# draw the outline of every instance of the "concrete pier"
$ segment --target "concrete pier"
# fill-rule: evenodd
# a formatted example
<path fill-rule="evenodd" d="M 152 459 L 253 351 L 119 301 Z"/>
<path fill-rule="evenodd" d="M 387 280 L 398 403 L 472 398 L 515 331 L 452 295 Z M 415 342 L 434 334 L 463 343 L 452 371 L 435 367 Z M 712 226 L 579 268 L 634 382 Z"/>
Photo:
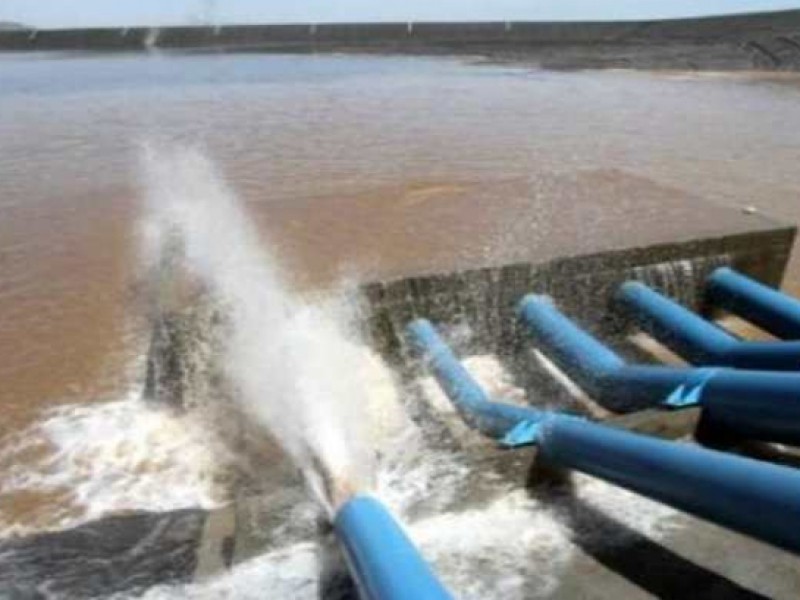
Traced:
<path fill-rule="evenodd" d="M 374 345 L 389 357 L 400 349 L 403 326 L 418 316 L 439 323 L 468 323 L 472 331 L 474 350 L 510 355 L 521 330 L 513 310 L 519 300 L 528 293 L 552 295 L 566 311 L 594 329 L 613 336 L 627 329 L 609 309 L 618 287 L 627 279 L 639 279 L 701 312 L 706 308 L 700 288 L 708 274 L 719 265 L 730 265 L 765 282 L 780 283 L 795 236 L 795 227 L 762 216 L 712 204 L 694 195 L 621 172 L 591 171 L 529 186 L 519 185 L 474 192 L 461 199 L 449 225 L 428 226 L 423 207 L 418 218 L 411 217 L 397 225 L 404 233 L 393 242 L 405 248 L 430 248 L 426 254 L 405 257 L 402 272 L 392 264 L 378 265 L 362 287 L 369 311 L 365 324 Z M 461 221 L 464 214 L 483 214 L 485 235 L 474 233 L 447 253 L 429 242 L 429 238 L 453 239 L 466 225 Z M 536 191 L 551 184 L 558 194 L 541 194 Z M 502 242 L 491 236 L 491 231 L 502 231 Z M 502 222 L 502 215 L 514 215 L 514 222 Z"/>

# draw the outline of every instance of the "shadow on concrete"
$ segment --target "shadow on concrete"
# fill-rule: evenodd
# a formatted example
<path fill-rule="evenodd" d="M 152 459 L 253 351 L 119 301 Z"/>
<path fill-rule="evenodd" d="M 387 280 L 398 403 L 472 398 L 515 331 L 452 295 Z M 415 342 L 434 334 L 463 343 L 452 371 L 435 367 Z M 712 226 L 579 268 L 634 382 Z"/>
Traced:
<path fill-rule="evenodd" d="M 532 478 L 537 478 L 540 487 L 535 491 L 529 486 L 529 491 L 539 499 L 555 507 L 571 531 L 571 539 L 584 553 L 633 584 L 658 598 L 681 600 L 688 598 L 695 600 L 763 600 L 767 597 L 748 589 L 721 575 L 687 559 L 577 498 L 572 492 L 572 485 L 564 482 L 565 472 L 539 466 Z"/>
<path fill-rule="evenodd" d="M 737 454 L 748 458 L 794 468 L 800 468 L 800 448 L 780 445 L 761 441 L 744 439 L 738 434 L 728 431 L 725 427 L 712 422 L 703 415 L 700 420 L 694 436 L 696 441 L 705 447 L 715 450 Z"/>
<path fill-rule="evenodd" d="M 763 599 L 767 597 L 750 590 L 677 554 L 594 508 L 573 498 L 567 505 L 574 542 L 586 553 L 605 566 L 658 598 L 669 599 Z"/>
<path fill-rule="evenodd" d="M 800 468 L 800 450 L 797 448 L 780 447 L 769 443 L 753 441 L 747 441 L 738 446 L 735 451 L 747 457 L 789 467 Z"/>

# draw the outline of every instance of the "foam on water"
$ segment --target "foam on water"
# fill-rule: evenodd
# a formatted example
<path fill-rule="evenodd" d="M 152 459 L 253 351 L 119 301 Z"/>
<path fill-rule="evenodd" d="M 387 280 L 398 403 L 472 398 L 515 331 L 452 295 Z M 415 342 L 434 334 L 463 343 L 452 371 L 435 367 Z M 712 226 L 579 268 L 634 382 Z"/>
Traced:
<path fill-rule="evenodd" d="M 445 504 L 451 500 L 450 495 L 470 470 L 454 455 L 428 454 L 401 479 L 388 478 L 390 485 L 381 488 L 382 496 L 402 518 L 408 533 L 455 596 L 467 600 L 493 598 L 520 600 L 548 597 L 556 588 L 575 555 L 571 539 L 573 533 L 557 502 L 545 502 L 529 497 L 523 489 L 499 486 L 495 497 L 483 505 L 460 510 L 449 510 L 418 519 L 411 518 L 405 511 L 415 502 L 425 499 Z M 210 580 L 187 585 L 159 586 L 144 595 L 145 600 L 186 600 L 219 598 L 246 599 L 263 597 L 264 590 L 270 590 L 274 598 L 318 598 L 319 546 L 310 541 L 288 545 L 236 566 L 228 573 Z M 578 499 L 605 515 L 652 539 L 658 539 L 672 529 L 677 511 L 587 476 L 576 476 L 575 493 Z M 608 538 L 608 531 L 604 531 L 603 544 L 613 544 L 624 539 Z"/>
<path fill-rule="evenodd" d="M 544 510 L 522 492 L 507 492 L 486 507 L 447 513 L 418 521 L 408 526 L 408 533 L 418 545 L 456 597 L 467 600 L 504 597 L 513 600 L 542 597 L 552 592 L 571 555 L 564 528 L 548 511 Z M 143 596 L 144 600 L 198 600 L 222 598 L 241 600 L 263 598 L 266 589 L 275 598 L 309 599 L 318 598 L 319 548 L 315 543 L 299 543 L 263 555 L 234 567 L 229 573 L 205 582 L 174 586 L 160 586 L 150 590 Z"/>
<path fill-rule="evenodd" d="M 318 600 L 319 549 L 316 544 L 309 542 L 295 544 L 270 552 L 240 564 L 226 574 L 208 581 L 176 586 L 156 586 L 139 597 L 143 600 L 216 600 L 220 599 L 243 600 L 262 600 L 266 598 L 301 600 Z"/>
<path fill-rule="evenodd" d="M 453 453 L 432 449 L 426 446 L 420 435 L 418 430 L 408 430 L 405 434 L 395 439 L 393 446 L 384 446 L 388 448 L 377 474 L 376 492 L 385 503 L 399 515 L 408 516 L 415 506 L 423 500 L 430 511 L 445 507 L 454 500 L 460 484 L 469 475 L 469 467 L 462 459 Z"/>
<path fill-rule="evenodd" d="M 56 502 L 45 502 L 41 507 L 40 514 L 22 526 L 0 512 L 0 529 L 5 534 L 22 534 L 34 529 L 52 529 L 72 526 L 119 511 L 134 510 L 170 510 L 189 507 L 211 508 L 224 500 L 224 490 L 215 483 L 223 475 L 227 461 L 226 450 L 210 441 L 205 425 L 190 415 L 178 415 L 143 401 L 136 392 L 123 399 L 62 407 L 52 411 L 42 420 L 8 440 L 0 451 L 0 462 L 5 472 L 0 484 L 0 497 L 11 497 L 19 493 L 58 497 Z"/>
<path fill-rule="evenodd" d="M 553 591 L 560 575 L 572 554 L 563 525 L 547 510 L 520 490 L 502 490 L 497 499 L 486 506 L 458 512 L 444 513 L 412 524 L 409 532 L 432 562 L 447 585 L 462 599 L 504 598 L 515 599 L 542 597 Z"/>

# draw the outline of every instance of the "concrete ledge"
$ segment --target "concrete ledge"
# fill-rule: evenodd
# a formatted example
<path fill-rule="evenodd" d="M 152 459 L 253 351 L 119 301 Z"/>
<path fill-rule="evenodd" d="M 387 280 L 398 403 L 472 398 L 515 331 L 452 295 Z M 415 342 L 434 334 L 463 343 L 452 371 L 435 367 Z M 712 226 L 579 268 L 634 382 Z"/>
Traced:
<path fill-rule="evenodd" d="M 621 172 L 589 171 L 530 184 L 475 190 L 418 211 L 394 212 L 393 231 L 381 231 L 382 243 L 408 249 L 409 255 L 375 266 L 363 285 L 368 315 L 365 326 L 374 345 L 391 358 L 400 351 L 402 329 L 412 318 L 425 317 L 442 324 L 467 324 L 473 332 L 474 352 L 512 353 L 514 342 L 520 338 L 515 311 L 517 302 L 528 292 L 549 294 L 572 316 L 593 329 L 618 335 L 625 327 L 609 309 L 609 302 L 619 285 L 628 278 L 637 278 L 697 309 L 703 309 L 702 283 L 710 271 L 725 263 L 768 283 L 779 284 L 795 237 L 795 228 L 765 218 L 705 202 L 699 197 Z M 329 220 L 320 215 L 328 235 L 337 235 Z M 446 222 L 438 212 L 446 210 L 452 218 Z M 480 227 L 469 222 L 481 214 Z M 404 274 L 394 263 L 402 260 Z M 494 235 L 502 231 L 502 244 Z M 428 211 L 438 211 L 432 220 Z M 312 234 L 315 224 L 307 224 Z M 334 204 L 329 210 L 342 210 Z"/>

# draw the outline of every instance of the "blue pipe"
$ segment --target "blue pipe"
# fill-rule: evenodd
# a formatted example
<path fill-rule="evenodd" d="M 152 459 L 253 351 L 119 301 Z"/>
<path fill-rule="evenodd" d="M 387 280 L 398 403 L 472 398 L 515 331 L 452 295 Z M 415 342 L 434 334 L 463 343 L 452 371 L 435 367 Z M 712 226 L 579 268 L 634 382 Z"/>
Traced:
<path fill-rule="evenodd" d="M 569 416 L 530 409 L 527 415 L 520 414 L 543 459 L 553 465 L 581 471 L 743 533 L 800 554 L 800 471 L 673 442 L 658 440 Z M 416 347 L 426 354 L 444 390 L 469 425 L 479 430 L 487 396 L 463 368 L 454 369 L 451 360 L 452 354 L 427 321 L 417 321 L 409 327 L 409 334 Z M 591 347 L 605 352 L 593 357 L 596 367 L 604 366 L 602 358 L 609 359 L 605 349 L 592 342 Z M 476 396 L 464 398 L 464 390 Z"/>
<path fill-rule="evenodd" d="M 365 600 L 451 600 L 452 597 L 439 581 L 429 566 L 397 523 L 382 504 L 371 496 L 357 495 L 345 503 L 337 512 L 334 522 L 334 529 L 344 549 L 346 559 L 361 596 Z"/>
<path fill-rule="evenodd" d="M 490 401 L 483 389 L 479 386 L 455 356 L 446 343 L 441 339 L 433 325 L 425 319 L 418 319 L 409 324 L 407 328 L 408 338 L 412 345 L 427 362 L 444 391 L 452 401 L 463 420 L 472 427 L 493 438 L 502 438 L 505 445 L 516 446 L 529 444 L 533 442 L 526 433 L 532 424 L 538 422 L 543 414 L 536 409 L 517 406 Z"/>
<path fill-rule="evenodd" d="M 606 426 L 563 416 L 553 416 L 541 422 L 538 440 L 539 451 L 545 461 L 551 464 L 584 472 L 697 516 L 796 553 L 800 553 L 800 471 L 793 469 L 679 443 L 655 439 Z"/>
<path fill-rule="evenodd" d="M 597 399 L 647 399 L 674 407 L 701 405 L 710 425 L 723 426 L 730 432 L 751 439 L 800 445 L 800 374 L 714 368 L 684 368 L 661 366 L 628 365 L 617 355 L 560 313 L 546 298 L 530 295 L 520 302 L 520 316 L 528 327 L 535 341 L 577 383 Z"/>
<path fill-rule="evenodd" d="M 710 300 L 721 307 L 753 323 L 780 338 L 800 340 L 800 301 L 777 290 L 760 283 L 726 267 L 722 267 L 715 270 L 709 277 L 707 283 L 707 292 Z"/>
<path fill-rule="evenodd" d="M 800 342 L 777 342 L 743 341 L 639 282 L 629 281 L 622 285 L 617 295 L 617 300 L 631 311 L 639 325 L 647 332 L 693 364 L 755 369 L 796 371 L 800 369 Z"/>

